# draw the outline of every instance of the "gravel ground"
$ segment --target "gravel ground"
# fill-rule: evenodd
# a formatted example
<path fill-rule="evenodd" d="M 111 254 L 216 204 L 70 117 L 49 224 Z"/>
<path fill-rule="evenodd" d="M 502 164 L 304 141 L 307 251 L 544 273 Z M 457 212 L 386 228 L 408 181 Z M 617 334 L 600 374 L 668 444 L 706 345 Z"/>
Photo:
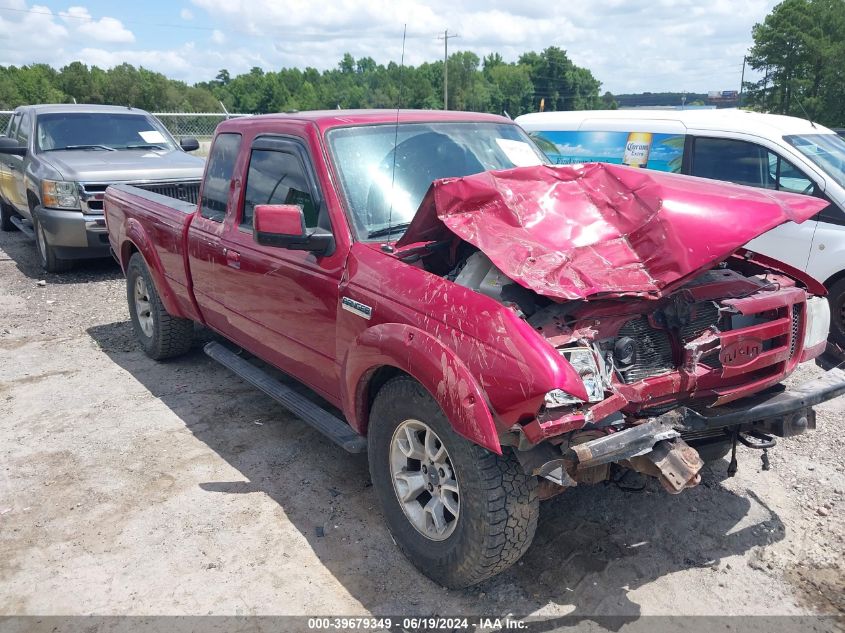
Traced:
<path fill-rule="evenodd" d="M 417 573 L 394 546 L 378 512 L 363 456 L 349 456 L 201 353 L 200 344 L 187 357 L 166 363 L 151 362 L 138 350 L 129 325 L 123 277 L 111 261 L 85 263 L 61 277 L 41 272 L 31 243 L 18 232 L 0 236 L 0 614 L 418 614 L 509 613 L 560 616 L 683 614 L 845 614 L 845 471 L 844 398 L 818 408 L 818 431 L 781 442 L 771 453 L 771 470 L 762 472 L 759 453 L 741 447 L 739 475 L 726 479 L 726 460 L 706 469 L 701 486 L 672 497 L 653 484 L 636 493 L 610 485 L 576 488 L 544 504 L 535 544 L 515 568 L 475 589 L 446 591 Z M 822 372 L 808 363 L 791 380 L 798 383 Z"/>

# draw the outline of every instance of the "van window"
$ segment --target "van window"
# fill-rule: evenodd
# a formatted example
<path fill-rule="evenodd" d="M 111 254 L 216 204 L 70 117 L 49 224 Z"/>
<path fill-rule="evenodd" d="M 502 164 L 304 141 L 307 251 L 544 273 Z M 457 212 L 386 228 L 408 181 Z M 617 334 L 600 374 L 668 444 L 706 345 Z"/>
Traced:
<path fill-rule="evenodd" d="M 562 131 L 532 131 L 528 134 L 554 164 L 575 164 L 593 162 L 619 164 L 677 173 L 681 171 L 685 141 L 685 135 L 645 132 L 632 132 L 584 130 L 566 130 Z"/>
<path fill-rule="evenodd" d="M 692 160 L 691 175 L 755 187 L 799 193 L 812 194 L 815 188 L 813 181 L 791 163 L 760 145 L 742 140 L 704 137 L 695 139 Z"/>
<path fill-rule="evenodd" d="M 203 217 L 218 222 L 222 222 L 226 213 L 229 192 L 234 168 L 242 138 L 240 134 L 222 133 L 216 137 L 209 157 L 209 161 L 202 189 L 202 196 L 200 206 L 200 212 Z"/>
<path fill-rule="evenodd" d="M 841 186 L 845 188 L 845 138 L 834 134 L 814 134 L 812 135 L 790 135 L 784 136 L 784 140 L 794 147 L 822 170 L 828 176 Z"/>

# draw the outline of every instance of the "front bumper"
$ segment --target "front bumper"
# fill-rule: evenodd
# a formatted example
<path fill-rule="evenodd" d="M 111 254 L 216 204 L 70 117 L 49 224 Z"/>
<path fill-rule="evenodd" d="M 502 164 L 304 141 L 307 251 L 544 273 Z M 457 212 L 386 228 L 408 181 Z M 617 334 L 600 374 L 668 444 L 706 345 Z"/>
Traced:
<path fill-rule="evenodd" d="M 845 371 L 837 368 L 828 371 L 822 376 L 791 389 L 786 389 L 780 386 L 729 404 L 707 409 L 695 409 L 688 407 L 681 407 L 655 418 L 664 424 L 669 425 L 681 432 L 696 432 L 740 425 L 744 427 L 770 431 L 779 436 L 796 434 L 804 430 L 793 426 L 790 433 L 790 420 L 800 421 L 804 413 L 811 412 L 813 406 L 845 394 Z M 784 432 L 778 433 L 781 428 Z"/>
<path fill-rule="evenodd" d="M 47 243 L 55 249 L 57 256 L 66 259 L 109 257 L 109 247 L 108 234 L 103 214 L 85 214 L 80 211 L 51 209 L 38 206 L 35 211 L 36 218 L 45 231 Z"/>

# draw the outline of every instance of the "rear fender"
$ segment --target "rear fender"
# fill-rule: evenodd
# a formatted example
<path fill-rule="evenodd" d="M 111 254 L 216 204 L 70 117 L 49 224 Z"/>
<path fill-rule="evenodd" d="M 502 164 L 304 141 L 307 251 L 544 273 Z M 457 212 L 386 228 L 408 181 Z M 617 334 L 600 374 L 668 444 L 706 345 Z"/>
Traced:
<path fill-rule="evenodd" d="M 183 318 L 188 318 L 180 308 L 173 291 L 165 275 L 164 270 L 157 252 L 142 224 L 136 218 L 127 218 L 125 240 L 121 247 L 120 258 L 122 267 L 125 271 L 128 265 L 132 250 L 131 245 L 141 254 L 153 279 L 156 289 L 164 307 L 171 316 Z"/>
<path fill-rule="evenodd" d="M 369 381 L 380 367 L 389 366 L 397 368 L 416 379 L 437 401 L 456 433 L 469 440 L 497 454 L 502 452 L 492 414 L 485 394 L 468 369 L 453 351 L 441 344 L 435 337 L 415 327 L 393 323 L 375 325 L 363 332 L 348 350 L 342 366 L 342 398 L 344 410 L 352 426 L 361 434 L 366 434 L 369 415 L 367 394 Z"/>

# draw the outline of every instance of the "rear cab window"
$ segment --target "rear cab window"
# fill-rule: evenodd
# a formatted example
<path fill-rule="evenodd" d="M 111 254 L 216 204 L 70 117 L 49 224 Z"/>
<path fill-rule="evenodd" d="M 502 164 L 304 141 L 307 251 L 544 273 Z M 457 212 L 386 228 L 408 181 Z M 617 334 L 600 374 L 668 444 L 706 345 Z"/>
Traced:
<path fill-rule="evenodd" d="M 200 213 L 202 217 L 217 222 L 223 222 L 227 210 L 229 194 L 232 178 L 242 138 L 240 134 L 234 133 L 221 133 L 216 138 L 208 159 L 208 165 L 202 187 L 202 196 L 200 202 Z"/>

